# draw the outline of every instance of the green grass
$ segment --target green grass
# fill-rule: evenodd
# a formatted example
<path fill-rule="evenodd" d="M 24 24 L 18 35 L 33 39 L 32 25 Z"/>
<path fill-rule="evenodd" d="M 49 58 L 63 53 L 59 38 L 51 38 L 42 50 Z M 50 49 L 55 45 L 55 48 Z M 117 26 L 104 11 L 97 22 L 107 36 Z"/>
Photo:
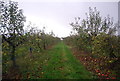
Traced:
<path fill-rule="evenodd" d="M 42 70 L 43 76 L 42 74 L 43 78 L 52 79 L 91 79 L 92 77 L 91 73 L 86 70 L 80 63 L 72 54 L 69 48 L 62 42 L 57 45 L 50 51 L 47 53 L 51 55 L 51 59 L 45 64 L 47 65 L 44 65 Z"/>
<path fill-rule="evenodd" d="M 29 79 L 27 78 L 34 79 L 65 79 L 90 79 L 92 78 L 92 74 L 85 69 L 81 64 L 73 55 L 71 51 L 68 46 L 67 46 L 62 42 L 60 42 L 52 48 L 41 52 L 35 51 L 36 50 L 40 50 L 37 48 L 33 51 L 33 58 L 30 58 L 29 53 L 29 46 L 25 45 L 22 45 L 17 48 L 16 53 L 16 62 L 19 67 L 19 71 L 22 76 L 20 77 L 23 79 Z M 3 72 L 7 72 L 10 73 L 9 70 L 10 66 L 12 65 L 12 61 L 11 60 L 7 60 L 5 64 L 4 66 L 3 64 Z M 2 59 L 10 57 L 9 56 L 5 55 L 7 56 Z M 10 77 L 13 78 L 15 77 Z"/>

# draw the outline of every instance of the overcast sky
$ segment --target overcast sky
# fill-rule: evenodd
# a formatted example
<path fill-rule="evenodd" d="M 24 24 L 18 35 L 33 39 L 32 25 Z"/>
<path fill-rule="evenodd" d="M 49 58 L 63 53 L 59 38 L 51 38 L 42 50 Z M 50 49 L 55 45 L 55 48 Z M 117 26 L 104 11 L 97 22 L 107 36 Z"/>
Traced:
<path fill-rule="evenodd" d="M 114 1 L 110 0 L 106 2 L 96 2 L 92 0 L 88 2 L 88 0 L 83 0 L 87 2 L 85 2 L 77 0 L 58 0 L 60 1 L 52 0 L 53 1 L 47 0 L 13 0 L 16 1 L 19 3 L 19 8 L 23 9 L 24 13 L 25 17 L 26 15 L 27 20 L 26 25 L 30 21 L 41 29 L 42 29 L 44 25 L 46 27 L 46 31 L 49 32 L 52 30 L 55 34 L 57 36 L 61 37 L 65 37 L 69 35 L 72 30 L 72 27 L 68 24 L 74 21 L 75 16 L 76 17 L 80 17 L 81 19 L 86 18 L 85 13 L 88 12 L 89 8 L 90 7 L 95 8 L 93 7 L 97 7 L 97 10 L 99 10 L 102 17 L 104 17 L 108 15 L 109 13 L 110 17 L 114 17 L 114 21 L 117 22 L 118 16 L 118 0 L 114 0 L 117 2 L 112 2 Z"/>

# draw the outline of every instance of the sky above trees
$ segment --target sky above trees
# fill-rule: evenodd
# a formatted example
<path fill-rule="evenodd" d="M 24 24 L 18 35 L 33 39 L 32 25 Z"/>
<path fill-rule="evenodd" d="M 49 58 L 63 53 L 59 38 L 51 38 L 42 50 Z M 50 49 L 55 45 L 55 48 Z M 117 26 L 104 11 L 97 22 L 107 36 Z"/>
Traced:
<path fill-rule="evenodd" d="M 25 25 L 25 28 L 29 21 L 31 21 L 37 27 L 40 29 L 43 29 L 41 28 L 46 27 L 46 31 L 48 32 L 52 31 L 54 32 L 56 36 L 61 37 L 65 37 L 69 35 L 72 30 L 72 28 L 69 24 L 74 21 L 75 16 L 76 17 L 80 17 L 81 19 L 86 18 L 86 17 L 85 13 L 89 11 L 89 7 L 93 8 L 96 7 L 98 11 L 100 11 L 102 18 L 106 17 L 109 13 L 110 17 L 112 17 L 114 18 L 114 22 L 117 22 L 118 18 L 118 0 L 114 0 L 117 2 L 109 2 L 113 0 L 108 0 L 108 2 L 96 2 L 92 0 L 91 1 L 93 2 L 88 2 L 88 0 L 84 0 L 87 2 L 80 1 L 78 0 L 62 1 L 64 0 L 60 1 L 50 0 L 52 1 L 44 0 L 15 0 L 13 1 L 17 1 L 19 5 L 19 8 L 23 9 L 24 13 L 24 14 L 26 17 L 27 21 Z"/>

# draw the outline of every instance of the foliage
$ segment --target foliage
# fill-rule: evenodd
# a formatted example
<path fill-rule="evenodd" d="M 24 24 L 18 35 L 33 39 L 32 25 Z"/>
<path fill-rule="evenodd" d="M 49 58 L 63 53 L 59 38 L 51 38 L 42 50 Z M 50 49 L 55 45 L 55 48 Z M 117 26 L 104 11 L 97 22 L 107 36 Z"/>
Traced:
<path fill-rule="evenodd" d="M 22 9 L 19 9 L 18 7 L 18 3 L 13 1 L 7 1 L 9 2 L 1 1 L 0 2 L 0 10 L 1 10 L 0 12 L 1 16 L 0 21 L 0 32 L 2 36 L 4 42 L 5 40 L 9 45 L 9 47 L 13 50 L 9 51 L 11 52 L 11 59 L 13 62 L 13 66 L 16 66 L 15 55 L 15 51 L 16 47 L 20 45 L 22 43 L 23 39 L 22 35 L 23 35 L 24 32 L 23 29 L 24 24 L 25 20 L 25 15 L 24 17 Z"/>
<path fill-rule="evenodd" d="M 105 68 L 107 67 L 107 69 L 112 70 L 112 73 L 118 75 L 120 74 L 120 70 L 119 72 L 120 66 L 120 36 L 117 36 L 116 34 L 118 30 L 115 30 L 119 27 L 118 24 L 114 23 L 113 22 L 113 18 L 110 18 L 109 14 L 107 17 L 103 18 L 100 16 L 100 12 L 95 8 L 93 10 L 90 6 L 89 11 L 88 15 L 86 12 L 86 19 L 84 19 L 80 21 L 80 17 L 74 19 L 76 21 L 69 24 L 73 27 L 73 31 L 78 32 L 68 37 L 64 38 L 64 42 L 68 43 L 68 41 L 70 41 L 69 45 L 73 47 L 77 47 L 80 52 L 80 53 L 84 51 L 85 52 L 91 52 L 86 55 L 90 58 L 85 58 L 86 62 L 82 63 L 85 64 L 86 64 L 88 67 L 89 68 L 93 66 L 88 66 L 89 65 L 90 64 L 88 60 L 90 60 L 91 58 L 90 56 L 92 56 L 92 58 L 97 59 L 100 59 L 100 64 L 95 64 L 93 67 L 94 68 L 96 67 L 97 69 L 106 70 Z M 80 55 L 77 56 L 79 57 L 83 60 L 82 53 L 80 57 Z M 95 61 L 94 63 L 96 63 L 96 60 Z M 87 60 L 88 61 L 88 65 L 87 63 Z M 105 74 L 101 75 L 104 76 L 104 75 Z"/>
<path fill-rule="evenodd" d="M 31 23 L 27 26 L 31 29 L 24 32 L 25 30 L 23 29 L 25 20 L 25 16 L 23 14 L 23 10 L 18 8 L 18 3 L 13 1 L 0 1 L 0 34 L 2 37 L 3 56 L 4 59 L 6 59 L 2 61 L 4 61 L 3 65 L 7 65 L 5 64 L 10 60 L 14 61 L 13 62 L 13 66 L 15 67 L 17 66 L 16 63 L 17 58 L 19 58 L 19 54 L 23 53 L 22 52 L 22 51 L 19 52 L 17 52 L 19 46 L 24 45 L 28 46 L 28 47 L 24 49 L 28 49 L 26 50 L 23 49 L 23 51 L 29 51 L 28 52 L 28 56 L 29 54 L 30 48 L 32 48 L 32 52 L 35 53 L 33 52 L 38 52 L 38 53 L 43 51 L 49 48 L 49 46 L 51 46 L 60 41 L 60 38 L 56 37 L 55 37 L 53 32 L 50 32 L 48 35 L 45 31 L 45 27 L 41 30 L 37 30 L 39 29 L 35 28 Z M 32 53 L 31 56 L 34 56 Z M 23 57 L 24 59 L 24 54 Z"/>
<path fill-rule="evenodd" d="M 96 6 L 93 10 L 90 6 L 89 9 L 89 13 L 87 14 L 86 12 L 86 19 L 83 19 L 80 23 L 80 17 L 76 18 L 75 17 L 75 22 L 73 22 L 70 24 L 73 28 L 79 35 L 86 33 L 90 36 L 97 36 L 98 34 L 103 32 L 112 35 L 110 34 L 114 34 L 116 30 L 116 25 L 113 24 L 113 18 L 109 18 L 111 17 L 109 15 L 103 19 L 102 18 L 100 15 L 100 13 L 101 12 L 97 11 Z"/>
<path fill-rule="evenodd" d="M 106 55 L 112 57 L 118 55 L 118 53 L 116 51 L 119 49 L 115 46 L 117 45 L 117 40 L 118 40 L 117 36 L 115 36 L 117 25 L 113 23 L 113 18 L 110 18 L 109 14 L 107 17 L 103 18 L 100 16 L 100 12 L 96 9 L 96 6 L 93 10 L 90 6 L 89 9 L 89 13 L 87 14 L 86 12 L 86 19 L 84 19 L 80 21 L 80 17 L 76 18 L 75 17 L 75 22 L 72 22 L 70 25 L 74 28 L 72 29 L 78 33 L 74 36 L 74 39 L 71 39 L 69 41 L 73 40 L 72 45 L 74 45 L 80 50 L 88 51 L 94 54 L 96 53 L 97 54 L 102 56 Z M 71 34 L 71 37 L 70 38 L 73 36 Z M 64 39 L 66 39 L 65 37 Z M 69 39 L 68 37 L 67 39 Z"/>
<path fill-rule="evenodd" d="M 106 56 L 111 58 L 118 57 L 119 57 L 118 48 L 118 40 L 117 36 L 113 36 L 115 35 L 111 36 L 110 35 L 103 33 L 101 33 L 101 34 L 93 38 L 93 43 L 92 41 L 93 46 L 92 51 L 93 54 L 96 54 L 101 57 L 102 56 Z"/>

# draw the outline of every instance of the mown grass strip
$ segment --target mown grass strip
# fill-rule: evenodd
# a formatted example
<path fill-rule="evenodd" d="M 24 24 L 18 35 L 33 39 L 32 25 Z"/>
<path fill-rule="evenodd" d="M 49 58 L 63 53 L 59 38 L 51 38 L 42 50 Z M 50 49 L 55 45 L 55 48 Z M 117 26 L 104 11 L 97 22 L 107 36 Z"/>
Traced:
<path fill-rule="evenodd" d="M 41 68 L 43 68 L 42 70 L 43 76 L 42 74 L 43 78 L 52 79 L 91 79 L 92 77 L 91 73 L 86 70 L 80 63 L 72 54 L 69 48 L 62 42 L 58 44 L 54 47 L 54 48 L 49 51 L 48 50 L 48 54 L 52 55 L 51 56 L 51 59 Z"/>

